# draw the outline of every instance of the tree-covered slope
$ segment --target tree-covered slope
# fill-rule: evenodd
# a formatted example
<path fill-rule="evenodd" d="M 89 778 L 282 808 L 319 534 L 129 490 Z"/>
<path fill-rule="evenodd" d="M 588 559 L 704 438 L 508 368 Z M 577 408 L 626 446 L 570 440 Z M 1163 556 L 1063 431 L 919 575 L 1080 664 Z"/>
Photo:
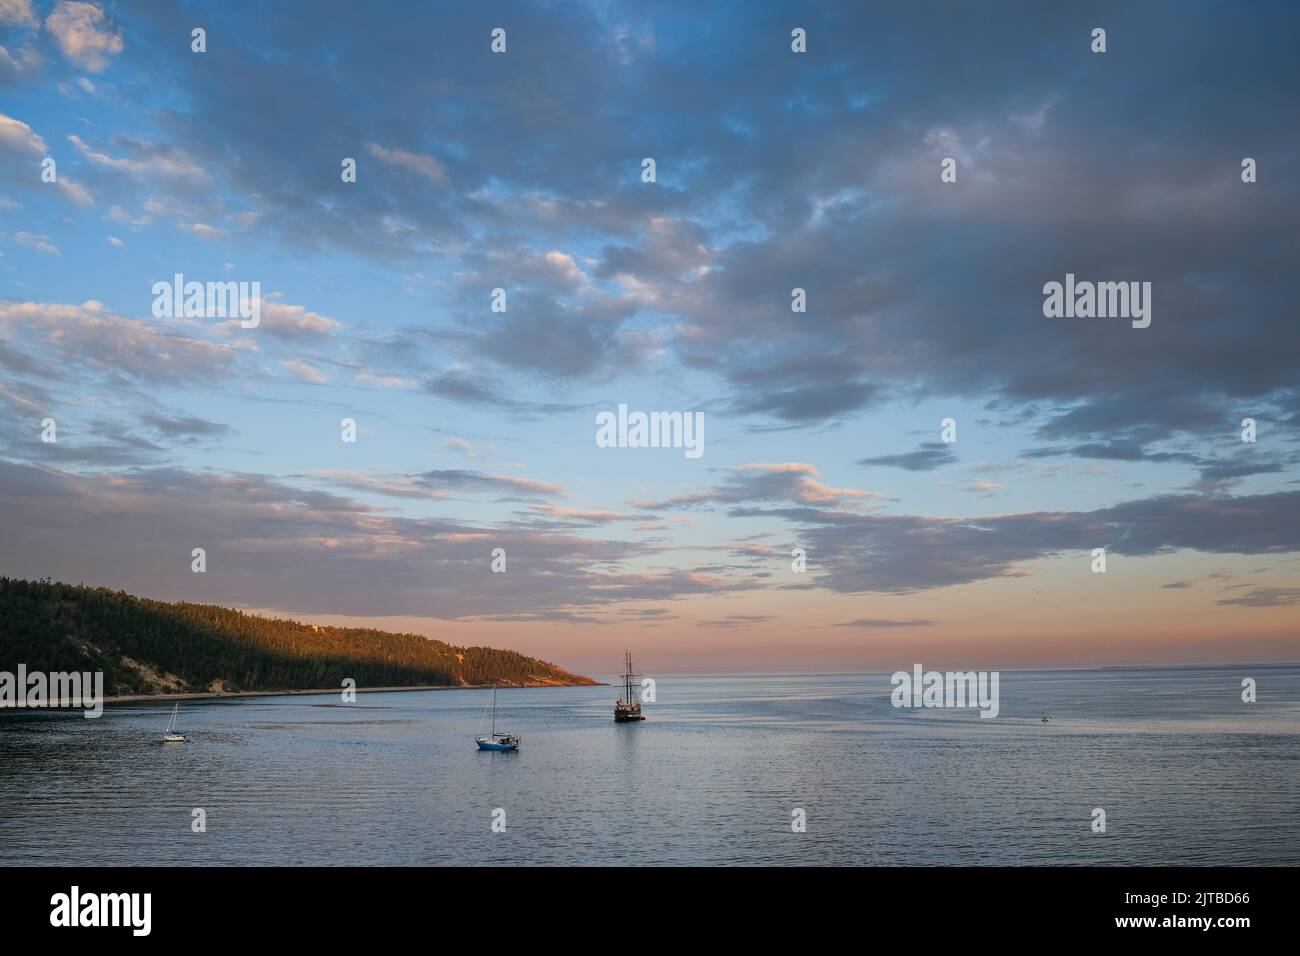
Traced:
<path fill-rule="evenodd" d="M 179 692 L 283 690 L 339 687 L 345 678 L 353 678 L 358 686 L 469 685 L 498 682 L 504 685 L 591 684 L 596 682 L 511 651 L 479 647 L 457 647 L 416 635 L 364 629 L 315 626 L 284 619 L 260 617 L 217 606 L 153 601 L 106 589 L 0 578 L 0 670 L 14 671 L 21 662 L 31 671 L 103 671 L 106 695 Z"/>

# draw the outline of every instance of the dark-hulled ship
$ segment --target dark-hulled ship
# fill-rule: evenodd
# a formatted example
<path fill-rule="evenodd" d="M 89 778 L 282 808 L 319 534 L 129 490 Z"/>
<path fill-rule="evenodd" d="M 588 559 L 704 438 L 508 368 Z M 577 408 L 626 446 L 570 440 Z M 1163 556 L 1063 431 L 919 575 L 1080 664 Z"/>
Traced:
<path fill-rule="evenodd" d="M 634 675 L 630 652 L 626 652 L 625 661 L 625 673 L 621 675 L 624 686 L 622 695 L 616 700 L 614 711 L 614 718 L 616 722 L 637 722 L 645 719 L 641 712 L 641 706 L 634 681 L 638 675 Z"/>

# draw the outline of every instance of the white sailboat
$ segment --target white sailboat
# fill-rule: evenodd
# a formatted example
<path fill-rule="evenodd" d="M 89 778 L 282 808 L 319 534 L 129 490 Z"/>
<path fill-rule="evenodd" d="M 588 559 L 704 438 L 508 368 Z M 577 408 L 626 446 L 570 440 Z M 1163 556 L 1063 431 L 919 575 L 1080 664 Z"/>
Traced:
<path fill-rule="evenodd" d="M 187 738 L 183 735 L 175 732 L 175 726 L 178 712 L 179 702 L 177 700 L 173 712 L 163 736 L 163 742 L 186 742 Z"/>
<path fill-rule="evenodd" d="M 497 751 L 514 751 L 518 750 L 521 739 L 518 735 L 495 731 L 496 701 L 496 683 L 492 687 L 491 703 L 492 713 L 492 733 L 488 736 L 480 735 L 476 737 L 476 744 L 480 750 Z M 480 731 L 483 718 L 480 718 Z M 486 709 L 483 716 L 486 716 Z"/>

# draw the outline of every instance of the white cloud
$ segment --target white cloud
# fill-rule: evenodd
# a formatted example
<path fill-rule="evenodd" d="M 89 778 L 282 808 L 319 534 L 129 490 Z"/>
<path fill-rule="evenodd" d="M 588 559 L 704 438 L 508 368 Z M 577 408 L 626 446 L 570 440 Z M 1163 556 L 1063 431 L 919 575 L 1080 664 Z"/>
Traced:
<path fill-rule="evenodd" d="M 305 339 L 331 336 L 342 328 L 342 322 L 314 312 L 301 305 L 292 305 L 272 300 L 281 294 L 262 295 L 259 334 L 264 333 L 284 339 Z M 221 333 L 237 333 L 242 330 L 241 320 L 233 319 L 218 326 Z"/>
<path fill-rule="evenodd" d="M 315 384 L 320 384 L 327 382 L 327 376 L 323 372 L 301 359 L 296 358 L 282 361 L 282 366 L 303 381 Z"/>
<path fill-rule="evenodd" d="M 0 113 L 0 150 L 27 155 L 42 156 L 46 155 L 46 146 L 43 139 L 24 122 Z"/>
<path fill-rule="evenodd" d="M 420 385 L 419 380 L 392 376 L 379 375 L 363 368 L 354 375 L 353 383 L 360 385 L 371 385 L 382 388 L 396 388 L 413 389 Z"/>
<path fill-rule="evenodd" d="M 549 504 L 533 504 L 530 508 L 550 518 L 600 524 L 629 520 L 642 516 L 629 515 L 602 509 L 587 509 Z"/>
<path fill-rule="evenodd" d="M 91 72 L 101 72 L 108 64 L 107 57 L 122 52 L 124 45 L 120 35 L 100 26 L 105 19 L 103 11 L 95 3 L 60 0 L 51 14 L 46 18 L 45 27 L 53 36 L 64 55 L 77 65 Z"/>
<path fill-rule="evenodd" d="M 20 82 L 24 73 L 40 64 L 40 56 L 32 49 L 18 47 L 13 54 L 4 46 L 0 46 L 0 84 Z"/>
<path fill-rule="evenodd" d="M 564 282 L 575 286 L 586 284 L 587 276 L 576 263 L 571 255 L 557 251 L 550 251 L 545 254 L 544 260 L 550 268 L 556 272 Z"/>
<path fill-rule="evenodd" d="M 193 181 L 205 181 L 207 176 L 203 169 L 192 159 L 181 153 L 156 148 L 147 144 L 137 144 L 138 158 L 119 158 L 97 151 L 75 134 L 71 134 L 67 138 L 83 156 L 99 165 L 121 172 L 149 176 L 160 176 Z"/>
<path fill-rule="evenodd" d="M 437 159 L 429 155 L 410 152 L 399 148 L 390 150 L 370 142 L 366 147 L 371 154 L 385 163 L 406 168 L 439 184 L 447 182 L 447 174 L 445 166 Z"/>
<path fill-rule="evenodd" d="M 28 302 L 0 304 L 0 330 L 10 343 L 23 342 L 50 350 L 65 366 L 105 372 L 116 378 L 124 376 L 142 381 L 167 382 L 222 381 L 233 369 L 236 353 L 232 348 L 184 335 L 159 325 L 156 320 L 146 321 L 131 319 L 109 312 L 101 302 L 90 300 L 80 305 Z"/>
<path fill-rule="evenodd" d="M 205 223 L 179 223 L 178 227 L 202 239 L 214 239 L 223 237 L 229 234 L 224 230 Z"/>
<path fill-rule="evenodd" d="M 60 176 L 56 185 L 65 196 L 80 205 L 91 205 L 95 202 L 89 191 L 83 186 Z"/>
<path fill-rule="evenodd" d="M 48 254 L 59 255 L 59 250 L 46 235 L 35 234 L 20 230 L 11 237 L 14 242 L 23 247 L 39 252 Z M 4 238 L 6 234 L 0 234 L 0 238 Z"/>
<path fill-rule="evenodd" d="M 288 337 L 317 336 L 328 336 L 340 329 L 342 325 L 339 321 L 308 310 L 304 306 L 265 301 L 262 306 L 262 320 L 265 328 L 270 332 Z"/>
<path fill-rule="evenodd" d="M 0 154 L 10 154 L 27 159 L 39 157 L 43 158 L 47 156 L 46 144 L 42 137 L 24 122 L 4 114 L 0 114 Z M 93 198 L 87 189 L 79 184 L 69 181 L 60 173 L 54 184 L 66 197 L 81 205 L 93 205 Z M 39 182 L 39 168 L 32 166 L 32 180 Z"/>
<path fill-rule="evenodd" d="M 37 19 L 32 7 L 31 0 L 0 0 L 0 23 L 33 26 L 37 25 Z"/>
<path fill-rule="evenodd" d="M 460 452 L 468 458 L 472 460 L 477 460 L 482 457 L 472 444 L 465 439 L 457 438 L 451 438 L 446 440 L 442 443 L 442 447 Z"/>

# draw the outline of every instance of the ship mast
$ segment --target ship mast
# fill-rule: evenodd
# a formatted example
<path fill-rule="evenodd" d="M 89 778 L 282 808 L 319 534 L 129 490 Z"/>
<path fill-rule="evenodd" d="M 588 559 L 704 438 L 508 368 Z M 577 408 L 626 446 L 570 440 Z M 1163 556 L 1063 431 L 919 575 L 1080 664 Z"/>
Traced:
<path fill-rule="evenodd" d="M 632 681 L 635 676 L 633 672 L 630 651 L 625 651 L 625 669 L 624 680 L 625 686 L 624 701 L 627 705 L 636 702 L 632 685 Z"/>

